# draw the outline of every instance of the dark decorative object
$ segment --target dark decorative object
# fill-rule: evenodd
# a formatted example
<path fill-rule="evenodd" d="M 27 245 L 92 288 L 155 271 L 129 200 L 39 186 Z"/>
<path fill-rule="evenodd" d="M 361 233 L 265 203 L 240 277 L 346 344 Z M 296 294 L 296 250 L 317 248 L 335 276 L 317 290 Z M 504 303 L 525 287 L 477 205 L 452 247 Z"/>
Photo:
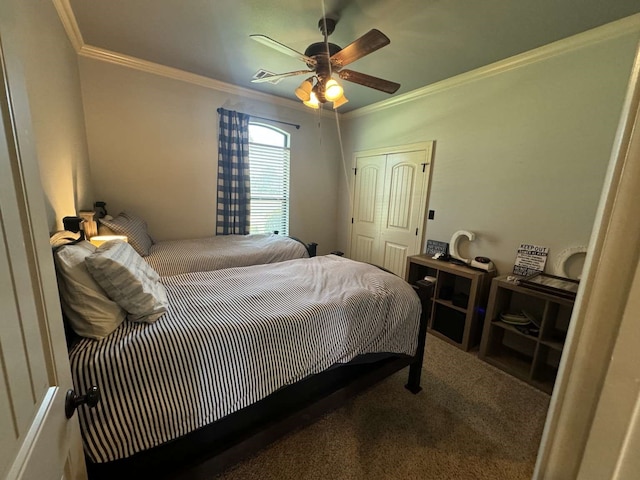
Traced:
<path fill-rule="evenodd" d="M 94 204 L 94 208 L 97 218 L 102 218 L 106 216 L 108 214 L 106 208 L 106 202 L 100 201 L 96 201 Z"/>
<path fill-rule="evenodd" d="M 64 230 L 76 233 L 81 231 L 81 226 L 83 219 L 79 217 L 75 216 L 67 216 L 63 218 L 63 222 Z"/>

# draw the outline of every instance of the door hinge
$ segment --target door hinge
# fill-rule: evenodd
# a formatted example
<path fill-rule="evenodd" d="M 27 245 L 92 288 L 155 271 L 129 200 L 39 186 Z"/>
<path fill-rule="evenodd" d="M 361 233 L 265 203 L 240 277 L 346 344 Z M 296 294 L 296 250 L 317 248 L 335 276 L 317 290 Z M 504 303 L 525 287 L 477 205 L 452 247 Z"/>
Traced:
<path fill-rule="evenodd" d="M 415 236 L 416 235 L 417 237 L 419 229 L 420 228 L 416 228 Z"/>
<path fill-rule="evenodd" d="M 357 175 L 357 167 L 352 169 L 354 170 L 354 176 Z"/>
<path fill-rule="evenodd" d="M 421 163 L 422 167 L 423 167 L 422 171 L 424 174 L 427 165 L 429 165 L 429 163 Z"/>
<path fill-rule="evenodd" d="M 353 225 L 354 221 L 354 220 L 352 216 L 351 222 Z"/>

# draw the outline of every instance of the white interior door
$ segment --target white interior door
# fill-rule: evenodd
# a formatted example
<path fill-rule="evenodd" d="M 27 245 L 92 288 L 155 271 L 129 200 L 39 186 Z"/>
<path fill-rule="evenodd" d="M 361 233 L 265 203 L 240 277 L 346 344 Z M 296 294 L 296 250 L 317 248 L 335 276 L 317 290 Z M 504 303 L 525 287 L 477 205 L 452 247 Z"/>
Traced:
<path fill-rule="evenodd" d="M 36 480 L 84 479 L 86 474 L 77 419 L 67 420 L 64 411 L 65 394 L 72 384 L 47 228 L 44 203 L 33 141 L 29 135 L 32 130 L 24 80 L 19 62 L 7 61 L 0 49 L 0 83 L 3 88 L 0 94 L 0 118 L 2 129 L 0 136 L 0 299 L 2 307 L 2 326 L 0 330 L 0 477 L 8 479 Z"/>
<path fill-rule="evenodd" d="M 424 239 L 426 205 L 427 203 L 433 142 L 357 154 L 355 172 L 351 243 L 349 257 L 355 260 L 372 263 L 383 267 L 404 278 L 407 256 L 420 253 Z"/>
<path fill-rule="evenodd" d="M 352 221 L 352 230 L 350 254 L 350 258 L 358 261 L 382 265 L 382 259 L 380 245 L 380 220 L 382 215 L 386 159 L 386 155 L 357 156 L 356 164 Z"/>
<path fill-rule="evenodd" d="M 389 154 L 387 158 L 383 200 L 382 217 L 380 228 L 380 246 L 382 258 L 381 266 L 404 278 L 405 274 L 407 256 L 420 253 L 424 235 L 428 184 L 430 172 L 431 148 L 427 150 L 419 150 Z"/>

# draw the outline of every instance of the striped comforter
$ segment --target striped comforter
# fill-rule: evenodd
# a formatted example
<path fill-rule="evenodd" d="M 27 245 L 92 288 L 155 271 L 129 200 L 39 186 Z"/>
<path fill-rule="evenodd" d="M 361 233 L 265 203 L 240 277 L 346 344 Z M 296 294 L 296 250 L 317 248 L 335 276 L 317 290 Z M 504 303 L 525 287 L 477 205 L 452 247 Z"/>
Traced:
<path fill-rule="evenodd" d="M 266 265 L 193 273 L 163 278 L 169 300 L 168 312 L 154 324 L 123 323 L 113 334 L 101 341 L 84 339 L 71 350 L 70 357 L 75 388 L 82 392 L 95 383 L 102 391 L 102 400 L 95 409 L 79 408 L 79 417 L 86 454 L 95 462 L 105 462 L 126 457 L 176 438 L 260 400 L 280 388 L 365 353 L 388 352 L 414 355 L 417 343 L 421 304 L 413 289 L 400 278 L 369 265 L 330 255 Z"/>
<path fill-rule="evenodd" d="M 224 235 L 195 239 L 164 241 L 153 244 L 150 249 L 149 255 L 143 258 L 162 276 L 168 276 L 186 273 L 216 270 L 226 268 L 273 263 L 294 259 L 308 257 L 308 253 L 304 244 L 290 237 L 272 234 L 254 234 L 252 235 Z"/>

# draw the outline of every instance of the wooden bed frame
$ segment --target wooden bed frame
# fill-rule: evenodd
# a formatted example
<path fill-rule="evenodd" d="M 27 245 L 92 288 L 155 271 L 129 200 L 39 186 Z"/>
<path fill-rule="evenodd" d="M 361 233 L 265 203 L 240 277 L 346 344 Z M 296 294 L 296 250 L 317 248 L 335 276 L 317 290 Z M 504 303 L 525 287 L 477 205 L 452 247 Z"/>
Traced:
<path fill-rule="evenodd" d="M 423 306 L 420 321 L 418 346 L 415 356 L 399 355 L 389 355 L 382 359 L 371 362 L 354 361 L 306 378 L 294 384 L 280 389 L 262 400 L 175 440 L 117 461 L 97 464 L 87 459 L 87 466 L 90 480 L 105 480 L 135 478 L 207 479 L 253 454 L 285 435 L 308 425 L 324 414 L 343 405 L 345 401 L 409 365 L 408 383 L 404 387 L 414 394 L 421 391 L 420 383 L 432 286 L 414 286 Z"/>
<path fill-rule="evenodd" d="M 304 245 L 307 251 L 310 258 L 316 256 L 317 254 L 317 246 L 318 244 L 314 242 L 308 243 L 306 243 L 299 239 L 295 237 L 291 236 L 288 237 L 294 240 L 295 240 Z M 273 232 L 277 234 L 279 232 Z"/>

